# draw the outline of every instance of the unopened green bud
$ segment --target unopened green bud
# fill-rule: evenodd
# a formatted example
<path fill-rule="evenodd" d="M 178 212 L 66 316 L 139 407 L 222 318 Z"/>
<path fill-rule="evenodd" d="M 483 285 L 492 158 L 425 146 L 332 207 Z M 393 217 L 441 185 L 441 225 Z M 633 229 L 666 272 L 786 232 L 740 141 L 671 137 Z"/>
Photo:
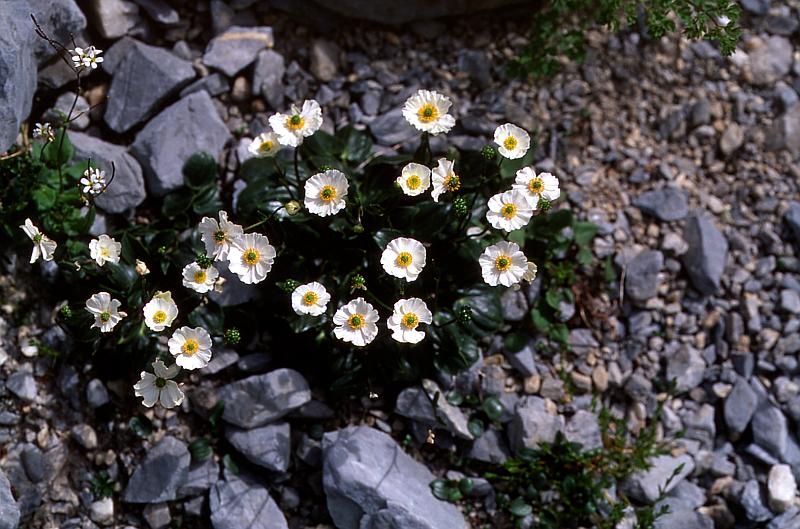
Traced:
<path fill-rule="evenodd" d="M 357 234 L 360 234 L 364 232 L 364 226 L 361 224 L 355 224 L 357 225 L 353 226 L 353 232 Z"/>
<path fill-rule="evenodd" d="M 213 260 L 202 253 L 198 253 L 195 259 L 196 264 L 202 269 L 206 269 L 212 266 Z"/>
<path fill-rule="evenodd" d="M 490 145 L 485 145 L 481 151 L 481 155 L 487 160 L 493 160 L 497 157 L 497 152 L 495 148 Z"/>
<path fill-rule="evenodd" d="M 277 284 L 279 288 L 286 293 L 291 293 L 300 285 L 299 281 L 292 279 L 288 279 Z"/>
<path fill-rule="evenodd" d="M 351 291 L 362 289 L 366 289 L 365 280 L 364 276 L 360 274 L 356 274 L 352 276 L 350 285 Z"/>
<path fill-rule="evenodd" d="M 157 250 L 159 254 L 164 255 L 167 253 L 168 249 L 166 246 L 159 246 Z"/>
<path fill-rule="evenodd" d="M 226 344 L 233 345 L 237 345 L 241 340 L 241 336 L 240 331 L 236 328 L 230 328 L 225 330 L 224 335 L 224 340 Z"/>
<path fill-rule="evenodd" d="M 465 324 L 471 322 L 472 318 L 472 307 L 469 305 L 464 305 L 458 310 L 457 314 L 457 318 L 460 323 Z"/>
<path fill-rule="evenodd" d="M 320 171 L 324 172 L 326 171 L 336 169 L 332 166 L 328 165 L 323 165 L 320 169 Z"/>
<path fill-rule="evenodd" d="M 73 312 L 69 305 L 67 304 L 66 304 L 61 307 L 60 312 L 61 316 L 65 319 L 69 319 L 73 317 Z"/>

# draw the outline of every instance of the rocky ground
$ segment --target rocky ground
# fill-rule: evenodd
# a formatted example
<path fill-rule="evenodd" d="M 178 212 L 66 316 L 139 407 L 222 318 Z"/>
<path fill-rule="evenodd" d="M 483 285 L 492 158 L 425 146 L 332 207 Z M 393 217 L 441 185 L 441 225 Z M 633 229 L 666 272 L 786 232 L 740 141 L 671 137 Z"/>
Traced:
<path fill-rule="evenodd" d="M 324 106 L 328 130 L 350 123 L 370 130 L 380 146 L 404 145 L 416 137 L 398 113 L 402 102 L 418 88 L 436 89 L 453 97 L 458 125 L 448 139 L 457 146 L 481 148 L 499 123 L 510 121 L 540 134 L 536 167 L 559 175 L 570 208 L 600 226 L 594 255 L 612 261 L 621 281 L 593 302 L 597 317 L 586 316 L 583 306 L 562 306 L 574 355 L 567 359 L 542 355 L 532 345 L 512 354 L 495 342 L 468 374 L 406 389 L 395 402 L 364 398 L 343 415 L 320 400 L 300 374 L 271 365 L 262 351 L 228 350 L 215 356 L 180 411 L 150 410 L 131 418 L 116 406 L 130 390 L 130 382 L 95 379 L 91 365 L 69 366 L 47 353 L 68 343 L 61 329 L 52 325 L 54 308 L 35 306 L 26 264 L 6 255 L 0 285 L 3 315 L 28 305 L 35 315 L 26 326 L 0 318 L 0 528 L 11 527 L 19 510 L 24 528 L 164 527 L 341 528 L 423 527 L 433 529 L 492 526 L 494 493 L 479 480 L 468 512 L 432 498 L 428 483 L 445 472 L 450 450 L 477 461 L 501 461 L 520 447 L 551 438 L 558 429 L 591 447 L 600 443 L 596 417 L 589 409 L 595 393 L 636 428 L 666 399 L 659 432 L 665 439 L 684 432 L 671 454 L 657 458 L 651 471 L 626 483 L 627 492 L 639 501 L 652 502 L 676 465 L 685 464 L 666 497 L 672 512 L 657 523 L 663 529 L 800 528 L 795 478 L 800 476 L 800 201 L 800 139 L 798 3 L 770 5 L 768 0 L 743 1 L 745 36 L 735 56 L 723 59 L 711 44 L 669 37 L 656 42 L 637 32 L 591 34 L 587 60 L 546 81 L 526 82 L 505 78 L 502 65 L 524 42 L 525 18 L 513 15 L 416 22 L 394 29 L 319 15 L 313 10 L 287 15 L 266 3 L 199 1 L 191 9 L 159 0 L 99 0 L 75 5 L 72 0 L 10 0 L 0 21 L 0 71 L 12 80 L 0 92 L 11 108 L 23 108 L 34 92 L 31 122 L 67 107 L 76 88 L 49 51 L 29 30 L 29 11 L 58 39 L 71 33 L 106 50 L 104 64 L 82 85 L 78 107 L 88 112 L 72 124 L 78 155 L 117 164 L 115 183 L 97 203 L 110 215 L 129 216 L 148 194 L 160 195 L 178 186 L 182 160 L 200 149 L 218 156 L 231 175 L 247 153 L 241 146 L 264 128 L 270 112 L 312 96 Z M 505 409 L 502 430 L 491 429 L 476 440 L 465 426 L 468 410 L 443 405 L 444 428 L 423 394 L 456 385 L 463 391 L 498 395 Z M 248 467 L 233 473 L 229 460 L 197 458 L 197 437 L 215 427 Z M 522 318 L 536 285 L 529 292 L 507 293 L 504 309 L 510 324 Z M 570 395 L 556 369 L 566 364 L 571 377 Z M 653 381 L 677 379 L 674 396 Z M 236 414 L 237 409 L 258 409 L 257 422 Z M 441 428 L 433 445 L 424 443 L 430 426 Z M 229 404 L 220 419 L 213 411 L 220 398 Z M 259 38 L 238 39 L 244 27 Z M 3 115 L 2 125 L 21 117 Z M 0 129 L 3 142 L 15 134 Z"/>

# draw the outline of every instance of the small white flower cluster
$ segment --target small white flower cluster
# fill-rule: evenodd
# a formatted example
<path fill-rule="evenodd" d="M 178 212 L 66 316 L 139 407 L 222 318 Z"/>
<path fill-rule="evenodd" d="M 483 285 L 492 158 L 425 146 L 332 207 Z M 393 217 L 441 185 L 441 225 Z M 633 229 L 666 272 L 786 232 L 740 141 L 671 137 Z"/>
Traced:
<path fill-rule="evenodd" d="M 47 142 L 51 142 L 55 141 L 55 133 L 50 123 L 40 123 L 36 122 L 35 126 L 32 134 L 35 139 L 42 139 Z"/>
<path fill-rule="evenodd" d="M 316 100 L 306 100 L 300 108 L 293 105 L 288 113 L 276 113 L 269 118 L 269 123 L 272 131 L 259 134 L 250 144 L 248 150 L 255 157 L 264 158 L 274 156 L 283 146 L 296 148 L 300 146 L 305 138 L 314 134 L 322 125 L 323 120 L 321 107 Z"/>
<path fill-rule="evenodd" d="M 81 186 L 83 186 L 82 191 L 84 195 L 90 195 L 95 196 L 100 194 L 104 191 L 106 186 L 105 177 L 105 172 L 95 168 L 88 168 L 83 174 L 83 178 L 80 179 Z"/>
<path fill-rule="evenodd" d="M 89 46 L 86 48 L 77 47 L 72 51 L 73 55 L 71 58 L 73 62 L 74 67 L 79 70 L 86 69 L 96 69 L 100 63 L 102 63 L 104 59 L 100 56 L 103 52 L 103 50 L 98 49 L 94 46 Z"/>

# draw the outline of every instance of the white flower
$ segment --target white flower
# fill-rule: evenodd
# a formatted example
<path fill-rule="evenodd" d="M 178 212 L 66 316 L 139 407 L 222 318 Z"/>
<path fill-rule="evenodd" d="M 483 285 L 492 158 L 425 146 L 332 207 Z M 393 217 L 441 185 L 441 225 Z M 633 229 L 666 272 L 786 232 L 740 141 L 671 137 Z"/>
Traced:
<path fill-rule="evenodd" d="M 305 100 L 301 109 L 294 105 L 292 105 L 290 113 L 286 114 L 276 113 L 269 118 L 269 123 L 278 138 L 279 144 L 293 147 L 297 147 L 302 143 L 304 138 L 312 135 L 322 126 L 322 111 L 319 104 L 314 100 Z"/>
<path fill-rule="evenodd" d="M 430 187 L 431 181 L 431 170 L 426 166 L 416 163 L 409 163 L 403 169 L 401 175 L 396 180 L 405 194 L 409 196 L 416 196 L 422 194 Z"/>
<path fill-rule="evenodd" d="M 307 315 L 318 316 L 322 314 L 326 311 L 328 302 L 332 298 L 323 285 L 317 282 L 312 282 L 297 287 L 292 293 L 291 300 L 293 310 L 299 315 Z"/>
<path fill-rule="evenodd" d="M 487 247 L 479 259 L 482 270 L 482 275 L 485 282 L 492 286 L 503 285 L 509 287 L 519 282 L 528 271 L 528 261 L 516 243 L 502 241 L 494 245 Z"/>
<path fill-rule="evenodd" d="M 99 56 L 103 51 L 92 46 L 85 48 L 86 49 L 77 47 L 71 52 L 74 54 L 71 58 L 75 68 L 81 69 L 86 68 L 96 69 L 99 63 L 102 63 L 104 59 Z"/>
<path fill-rule="evenodd" d="M 381 258 L 381 263 L 385 271 L 392 276 L 405 279 L 409 282 L 416 280 L 426 263 L 426 249 L 420 242 L 413 239 L 400 237 L 393 240 L 389 243 L 383 252 Z"/>
<path fill-rule="evenodd" d="M 105 234 L 101 234 L 98 239 L 91 240 L 89 244 L 90 254 L 91 258 L 95 260 L 98 265 L 102 267 L 106 262 L 119 263 L 122 244 Z"/>
<path fill-rule="evenodd" d="M 502 156 L 511 159 L 517 159 L 523 157 L 527 152 L 530 147 L 530 136 L 525 130 L 513 124 L 508 123 L 497 127 L 494 133 L 494 142 L 499 146 L 498 151 Z"/>
<path fill-rule="evenodd" d="M 146 275 L 150 273 L 150 271 L 145 262 L 142 261 L 138 259 L 136 259 L 136 263 L 135 270 L 136 271 L 138 275 L 142 276 Z"/>
<path fill-rule="evenodd" d="M 560 195 L 559 182 L 557 178 L 549 173 L 540 173 L 538 176 L 533 169 L 528 166 L 516 172 L 515 184 L 511 187 L 523 191 L 532 208 L 536 208 L 541 197 L 551 201 L 558 199 Z"/>
<path fill-rule="evenodd" d="M 50 123 L 40 123 L 36 122 L 33 132 L 33 137 L 43 139 L 49 142 L 55 141 L 55 134 L 53 129 Z"/>
<path fill-rule="evenodd" d="M 313 175 L 305 182 L 305 195 L 304 202 L 305 206 L 310 212 L 323 217 L 335 214 L 345 208 L 346 203 L 345 199 L 348 193 L 348 181 L 345 175 L 340 171 L 331 169 L 324 172 Z"/>
<path fill-rule="evenodd" d="M 249 145 L 248 150 L 253 156 L 263 158 L 274 156 L 279 151 L 281 146 L 277 136 L 274 132 L 266 132 L 258 135 Z"/>
<path fill-rule="evenodd" d="M 405 103 L 402 112 L 405 119 L 417 129 L 435 135 L 443 132 L 447 133 L 455 124 L 455 118 L 447 113 L 452 104 L 449 98 L 434 91 L 420 90 L 416 94 L 410 97 Z"/>
<path fill-rule="evenodd" d="M 179 365 L 174 365 L 168 368 L 161 360 L 157 360 L 151 364 L 155 373 L 153 374 L 144 371 L 140 373 L 141 379 L 138 383 L 134 385 L 135 395 L 143 398 L 142 404 L 147 407 L 152 407 L 156 402 L 160 402 L 163 407 L 168 408 L 172 408 L 181 404 L 184 399 L 184 395 L 175 381 L 171 380 L 179 373 L 180 369 Z"/>
<path fill-rule="evenodd" d="M 418 330 L 419 323 L 432 324 L 432 314 L 423 300 L 416 298 L 410 298 L 408 299 L 401 299 L 394 304 L 394 311 L 387 321 L 387 326 L 392 332 L 392 338 L 399 342 L 416 344 L 421 341 L 425 336 L 425 332 Z"/>
<path fill-rule="evenodd" d="M 243 234 L 243 229 L 241 226 L 229 221 L 227 212 L 223 211 L 218 211 L 219 222 L 213 218 L 205 217 L 200 221 L 199 228 L 201 234 L 201 238 L 205 245 L 207 255 L 216 260 L 222 260 L 226 259 L 230 248 L 231 242 L 239 237 Z"/>
<path fill-rule="evenodd" d="M 128 315 L 126 313 L 118 310 L 121 305 L 120 301 L 111 298 L 111 295 L 107 292 L 100 292 L 91 296 L 86 302 L 86 309 L 95 316 L 95 320 L 90 328 L 98 327 L 102 333 L 111 332 L 120 320 Z"/>
<path fill-rule="evenodd" d="M 31 264 L 41 257 L 45 261 L 52 261 L 54 252 L 57 247 L 57 243 L 51 240 L 36 227 L 28 217 L 20 227 L 31 240 L 34 244 L 30 261 Z"/>
<path fill-rule="evenodd" d="M 518 190 L 511 190 L 497 194 L 491 197 L 488 202 L 488 210 L 486 214 L 487 221 L 495 228 L 504 230 L 508 232 L 521 228 L 528 224 L 532 216 L 533 211 L 524 193 Z"/>
<path fill-rule="evenodd" d="M 351 343 L 356 346 L 364 346 L 374 340 L 377 335 L 378 329 L 376 323 L 379 318 L 379 314 L 370 303 L 366 302 L 362 296 L 351 301 L 347 304 L 339 308 L 335 314 L 333 320 L 336 326 L 333 331 L 335 336 L 343 341 Z"/>
<path fill-rule="evenodd" d="M 460 177 L 454 171 L 454 162 L 442 158 L 438 160 L 438 166 L 432 172 L 432 184 L 433 182 L 432 197 L 436 203 L 438 202 L 440 195 L 446 192 L 455 192 L 461 187 Z"/>
<path fill-rule="evenodd" d="M 191 370 L 198 369 L 206 366 L 211 358 L 212 354 L 211 350 L 212 342 L 210 335 L 206 330 L 200 327 L 192 328 L 185 326 L 176 330 L 168 341 L 168 347 L 170 352 L 175 358 L 176 364 L 184 369 Z"/>
<path fill-rule="evenodd" d="M 182 272 L 183 280 L 182 285 L 199 293 L 207 293 L 213 289 L 219 274 L 218 270 L 213 266 L 203 269 L 195 261 L 186 265 Z"/>
<path fill-rule="evenodd" d="M 154 332 L 159 332 L 171 326 L 178 314 L 178 307 L 172 299 L 171 292 L 162 292 L 158 291 L 153 297 L 143 308 L 143 312 L 146 326 Z"/>
<path fill-rule="evenodd" d="M 229 270 L 237 275 L 243 283 L 254 284 L 263 281 L 272 267 L 276 253 L 275 248 L 269 244 L 268 237 L 257 233 L 250 233 L 242 236 L 233 243 L 228 254 Z"/>
<path fill-rule="evenodd" d="M 98 195 L 104 191 L 105 187 L 105 172 L 95 168 L 88 168 L 83 174 L 83 178 L 81 178 L 80 183 L 83 187 L 82 194 Z"/>
<path fill-rule="evenodd" d="M 527 269 L 523 275 L 522 280 L 530 283 L 534 281 L 536 277 L 538 269 L 537 265 L 530 261 L 527 264 Z M 520 284 L 518 283 L 510 287 L 514 290 L 520 290 Z"/>

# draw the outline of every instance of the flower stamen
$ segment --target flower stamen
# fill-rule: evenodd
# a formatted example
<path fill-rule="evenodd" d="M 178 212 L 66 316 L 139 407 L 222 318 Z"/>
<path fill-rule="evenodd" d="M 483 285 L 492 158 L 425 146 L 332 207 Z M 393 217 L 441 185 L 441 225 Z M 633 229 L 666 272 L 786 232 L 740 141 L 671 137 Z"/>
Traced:
<path fill-rule="evenodd" d="M 417 114 L 420 121 L 424 123 L 428 123 L 434 121 L 439 118 L 439 113 L 437 108 L 432 104 L 429 103 L 424 105 L 418 110 Z"/>
<path fill-rule="evenodd" d="M 529 181 L 528 186 L 529 191 L 534 194 L 541 194 L 544 190 L 544 184 L 542 178 L 537 176 Z"/>
<path fill-rule="evenodd" d="M 296 131 L 302 129 L 305 123 L 305 121 L 303 117 L 299 115 L 295 114 L 290 117 L 286 120 L 286 127 L 292 131 Z"/>
<path fill-rule="evenodd" d="M 412 312 L 407 313 L 402 317 L 401 323 L 406 329 L 412 330 L 417 327 L 419 323 L 419 319 L 417 315 Z"/>
<path fill-rule="evenodd" d="M 242 255 L 242 260 L 246 265 L 251 266 L 256 265 L 259 261 L 261 256 L 259 251 L 252 247 L 245 250 Z"/>
<path fill-rule="evenodd" d="M 512 219 L 516 215 L 517 211 L 517 207 L 512 203 L 504 204 L 501 210 L 501 214 L 504 218 L 508 219 Z"/>
<path fill-rule="evenodd" d="M 396 264 L 400 267 L 405 268 L 411 265 L 413 261 L 413 256 L 408 252 L 402 252 L 397 255 L 396 260 Z"/>
<path fill-rule="evenodd" d="M 450 173 L 447 177 L 444 182 L 444 187 L 446 187 L 450 192 L 454 192 L 460 189 L 461 184 L 460 183 L 460 177 L 454 173 Z"/>
<path fill-rule="evenodd" d="M 318 299 L 318 295 L 314 292 L 312 291 L 308 291 L 303 297 L 303 301 L 304 305 L 309 306 L 310 306 L 316 303 Z"/>
<path fill-rule="evenodd" d="M 167 314 L 163 310 L 159 310 L 154 313 L 152 318 L 153 318 L 154 323 L 159 324 L 161 324 L 165 322 L 167 318 Z"/>
<path fill-rule="evenodd" d="M 326 185 L 320 189 L 319 195 L 320 199 L 326 202 L 330 202 L 337 198 L 337 191 L 332 185 Z"/>
<path fill-rule="evenodd" d="M 511 267 L 512 261 L 510 257 L 506 255 L 499 255 L 495 260 L 495 266 L 499 271 L 504 272 L 508 270 Z"/>
<path fill-rule="evenodd" d="M 181 347 L 182 352 L 187 355 L 191 356 L 196 353 L 199 349 L 199 344 L 196 339 L 187 339 Z"/>
<path fill-rule="evenodd" d="M 202 270 L 199 270 L 194 273 L 194 281 L 199 284 L 204 283 L 206 280 L 207 276 L 206 272 Z"/>
<path fill-rule="evenodd" d="M 518 144 L 518 140 L 512 136 L 509 136 L 504 140 L 503 145 L 507 150 L 511 151 L 515 149 L 516 148 Z"/>
<path fill-rule="evenodd" d="M 348 318 L 348 326 L 353 330 L 357 330 L 363 328 L 366 322 L 363 314 L 356 313 L 352 315 Z"/>

